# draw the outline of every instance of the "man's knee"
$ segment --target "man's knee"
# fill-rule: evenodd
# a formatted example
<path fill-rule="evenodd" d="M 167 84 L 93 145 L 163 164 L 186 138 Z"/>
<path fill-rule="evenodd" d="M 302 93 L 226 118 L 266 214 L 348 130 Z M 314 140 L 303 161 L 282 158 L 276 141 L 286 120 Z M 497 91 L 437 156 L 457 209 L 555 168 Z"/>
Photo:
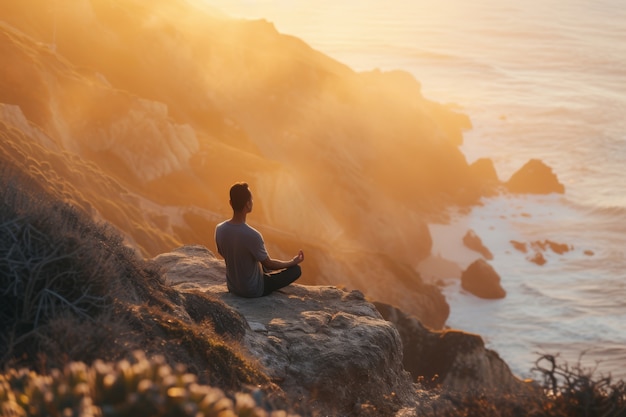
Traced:
<path fill-rule="evenodd" d="M 300 265 L 296 265 L 292 267 L 293 272 L 296 278 L 298 278 L 300 277 L 302 272 L 301 269 Z"/>

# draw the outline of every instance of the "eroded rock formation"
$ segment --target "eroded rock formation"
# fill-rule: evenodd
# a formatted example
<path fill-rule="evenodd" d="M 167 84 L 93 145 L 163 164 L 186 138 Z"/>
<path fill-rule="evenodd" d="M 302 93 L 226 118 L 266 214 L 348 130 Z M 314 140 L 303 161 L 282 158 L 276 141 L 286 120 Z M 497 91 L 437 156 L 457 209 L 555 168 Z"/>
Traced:
<path fill-rule="evenodd" d="M 481 254 L 485 259 L 489 260 L 493 260 L 493 255 L 489 249 L 484 245 L 480 237 L 472 230 L 468 230 L 466 234 L 464 235 L 463 240 L 464 245 L 469 248 Z"/>
<path fill-rule="evenodd" d="M 571 245 L 560 243 L 548 239 L 544 240 L 538 240 L 530 242 L 522 242 L 511 240 L 510 242 L 515 249 L 522 253 L 528 253 L 530 249 L 532 252 L 527 256 L 527 260 L 540 266 L 548 262 L 546 255 L 548 250 L 557 255 L 564 255 L 575 248 Z"/>
<path fill-rule="evenodd" d="M 482 339 L 479 335 L 453 330 L 434 331 L 425 327 L 419 320 L 390 305 L 382 303 L 374 303 L 384 318 L 394 323 L 402 338 L 405 367 L 415 379 L 422 379 L 424 384 L 440 386 L 447 390 L 463 392 L 477 392 L 492 391 L 502 394 L 525 395 L 534 395 L 534 389 L 527 383 L 514 376 L 507 365 L 495 351 L 486 348 Z"/>
<path fill-rule="evenodd" d="M 531 159 L 521 168 L 512 175 L 505 185 L 510 192 L 517 193 L 539 194 L 564 193 L 565 189 L 564 185 L 559 182 L 557 177 L 550 167 L 540 160 L 536 159 Z"/>
<path fill-rule="evenodd" d="M 507 292 L 501 287 L 500 282 L 501 278 L 490 264 L 483 259 L 478 259 L 468 266 L 466 270 L 462 272 L 461 279 L 462 288 L 479 297 L 489 299 L 505 298 Z"/>

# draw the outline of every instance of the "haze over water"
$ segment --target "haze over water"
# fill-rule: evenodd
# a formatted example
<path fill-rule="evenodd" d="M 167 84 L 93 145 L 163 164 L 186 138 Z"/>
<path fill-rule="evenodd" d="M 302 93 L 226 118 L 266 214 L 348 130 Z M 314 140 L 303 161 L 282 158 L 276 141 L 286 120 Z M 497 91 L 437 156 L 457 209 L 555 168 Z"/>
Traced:
<path fill-rule="evenodd" d="M 518 375 L 528 376 L 538 352 L 558 353 L 572 365 L 583 351 L 582 363 L 619 378 L 626 378 L 626 120 L 626 4 L 621 0 L 571 1 L 453 0 L 430 2 L 423 0 L 362 1 L 206 0 L 208 4 L 234 17 L 263 18 L 274 23 L 280 32 L 301 38 L 315 48 L 359 71 L 404 69 L 421 82 L 424 96 L 435 101 L 454 104 L 471 118 L 474 128 L 466 134 L 462 150 L 470 162 L 480 157 L 492 157 L 501 180 L 506 180 L 530 158 L 539 158 L 551 167 L 566 188 L 565 196 L 497 197 L 457 220 L 465 228 L 473 228 L 494 254 L 493 266 L 500 275 L 508 297 L 498 301 L 483 301 L 462 291 L 457 280 L 450 280 L 444 292 L 452 308 L 448 326 L 481 334 L 490 348 L 496 349 Z M 547 264 L 538 267 L 511 246 L 510 239 L 528 242 L 547 239 L 574 246 L 574 250 L 561 256 L 546 251 Z M 435 242 L 433 252 L 453 256 L 455 251 L 444 242 Z"/>

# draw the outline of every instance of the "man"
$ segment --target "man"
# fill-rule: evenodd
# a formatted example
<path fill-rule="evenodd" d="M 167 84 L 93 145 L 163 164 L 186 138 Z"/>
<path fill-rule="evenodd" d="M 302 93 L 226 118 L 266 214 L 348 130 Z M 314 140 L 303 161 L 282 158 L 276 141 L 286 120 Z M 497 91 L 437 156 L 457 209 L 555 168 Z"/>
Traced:
<path fill-rule="evenodd" d="M 215 240 L 219 254 L 224 258 L 226 265 L 227 286 L 230 292 L 243 297 L 258 297 L 267 295 L 290 284 L 299 278 L 301 274 L 301 269 L 299 265 L 305 258 L 302 250 L 289 261 L 276 260 L 271 258 L 267 253 L 262 235 L 258 231 L 246 224 L 246 215 L 252 211 L 253 203 L 252 196 L 247 183 L 235 183 L 230 190 L 230 204 L 233 210 L 232 218 L 217 225 L 215 232 Z M 267 273 L 261 267 L 273 272 Z"/>

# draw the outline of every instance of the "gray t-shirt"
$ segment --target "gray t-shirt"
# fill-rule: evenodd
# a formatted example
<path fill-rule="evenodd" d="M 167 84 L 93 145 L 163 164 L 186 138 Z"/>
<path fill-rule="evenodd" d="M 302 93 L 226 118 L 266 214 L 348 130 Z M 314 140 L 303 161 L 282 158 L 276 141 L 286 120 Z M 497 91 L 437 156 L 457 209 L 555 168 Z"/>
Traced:
<path fill-rule="evenodd" d="M 219 254 L 224 258 L 226 265 L 226 272 L 227 284 L 229 291 L 243 297 L 259 297 L 263 295 L 264 288 L 263 279 L 263 272 L 260 262 L 268 257 L 262 235 L 255 229 L 244 223 L 240 224 L 233 224 L 229 221 L 225 221 L 217 225 L 215 232 L 215 240 Z"/>

